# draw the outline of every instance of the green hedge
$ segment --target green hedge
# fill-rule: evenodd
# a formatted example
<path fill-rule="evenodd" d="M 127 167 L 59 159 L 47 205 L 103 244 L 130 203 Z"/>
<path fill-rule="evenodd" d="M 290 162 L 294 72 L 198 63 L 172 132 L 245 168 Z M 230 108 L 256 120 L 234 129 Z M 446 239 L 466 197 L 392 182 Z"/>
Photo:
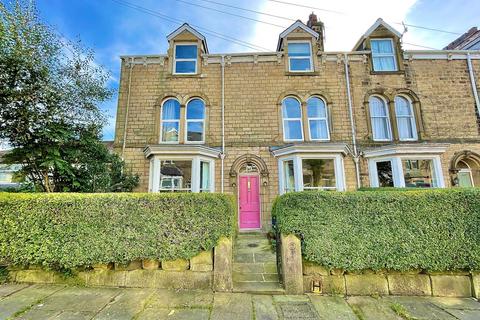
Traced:
<path fill-rule="evenodd" d="M 342 268 L 348 271 L 375 270 L 385 269 L 401 271 L 416 269 L 432 271 L 480 270 L 480 189 L 444 189 L 442 190 L 399 192 L 391 191 L 372 191 L 337 193 L 333 192 L 312 192 L 290 193 L 277 198 L 273 209 L 279 231 L 288 234 L 292 233 L 302 236 L 302 251 L 305 259 L 330 268 Z"/>
<path fill-rule="evenodd" d="M 0 198 L 0 260 L 12 265 L 38 264 L 53 268 L 70 268 L 80 266 L 87 266 L 97 263 L 119 262 L 123 263 L 138 259 L 149 259 L 170 260 L 178 258 L 189 258 L 204 250 L 212 249 L 221 236 L 230 236 L 234 231 L 234 205 L 232 196 L 217 194 L 142 194 L 134 193 L 112 194 L 15 194 L 1 193 Z"/>

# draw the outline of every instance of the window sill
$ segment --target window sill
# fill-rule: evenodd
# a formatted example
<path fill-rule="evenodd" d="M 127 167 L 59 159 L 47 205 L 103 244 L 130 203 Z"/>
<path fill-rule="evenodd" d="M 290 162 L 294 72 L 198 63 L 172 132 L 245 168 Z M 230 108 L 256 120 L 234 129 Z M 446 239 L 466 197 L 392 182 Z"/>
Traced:
<path fill-rule="evenodd" d="M 284 73 L 286 74 L 284 75 L 289 76 L 316 76 L 321 74 L 317 71 L 299 72 L 292 71 L 288 71 Z"/>
<path fill-rule="evenodd" d="M 405 75 L 405 71 L 401 70 L 396 70 L 398 71 L 370 71 L 370 74 L 373 75 Z"/>
<path fill-rule="evenodd" d="M 166 76 L 168 79 L 183 78 L 204 78 L 207 76 L 203 74 L 170 74 Z"/>

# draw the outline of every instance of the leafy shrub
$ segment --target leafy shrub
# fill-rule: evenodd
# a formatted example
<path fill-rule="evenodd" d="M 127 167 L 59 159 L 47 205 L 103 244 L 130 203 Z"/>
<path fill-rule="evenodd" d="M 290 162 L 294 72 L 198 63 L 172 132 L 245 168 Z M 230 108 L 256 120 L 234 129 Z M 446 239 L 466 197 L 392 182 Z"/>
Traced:
<path fill-rule="evenodd" d="M 312 192 L 290 193 L 277 198 L 273 210 L 280 232 L 297 234 L 302 238 L 303 254 L 305 259 L 330 268 L 342 268 L 348 271 L 359 271 L 369 269 L 386 269 L 402 271 L 414 269 L 421 269 L 431 271 L 480 270 L 480 189 L 440 189 L 438 190 L 405 192 L 401 191 L 371 191 L 339 193 L 331 192 Z"/>
<path fill-rule="evenodd" d="M 0 260 L 14 265 L 37 264 L 53 268 L 70 268 L 78 266 L 86 266 L 98 263 L 118 262 L 123 263 L 138 259 L 149 259 L 170 260 L 178 258 L 189 258 L 204 250 L 213 249 L 221 236 L 230 236 L 234 229 L 234 209 L 233 200 L 230 196 L 219 194 L 149 194 L 130 193 L 110 194 L 20 194 L 0 193 Z"/>

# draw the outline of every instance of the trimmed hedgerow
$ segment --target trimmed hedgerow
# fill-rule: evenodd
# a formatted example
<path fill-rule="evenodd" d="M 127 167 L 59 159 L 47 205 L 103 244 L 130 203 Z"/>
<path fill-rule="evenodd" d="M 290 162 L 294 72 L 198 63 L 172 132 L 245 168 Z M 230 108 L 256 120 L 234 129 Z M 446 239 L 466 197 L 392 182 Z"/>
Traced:
<path fill-rule="evenodd" d="M 431 271 L 480 270 L 480 189 L 447 189 L 443 190 L 399 192 L 391 191 L 338 192 L 312 192 L 290 193 L 279 197 L 275 202 L 273 210 L 279 231 L 288 234 L 298 234 L 302 239 L 302 251 L 305 259 L 330 268 L 342 268 L 348 271 L 374 270 L 387 269 L 401 271 L 420 269 Z"/>
<path fill-rule="evenodd" d="M 221 236 L 230 236 L 234 231 L 234 205 L 232 196 L 217 194 L 189 194 L 185 193 L 171 194 L 144 194 L 134 193 L 112 194 L 15 194 L 1 193 L 0 198 L 0 261 L 15 265 L 37 264 L 53 268 L 67 268 L 92 265 L 96 263 L 125 262 L 142 259 L 172 260 L 178 258 L 189 258 L 201 251 L 213 249 Z"/>

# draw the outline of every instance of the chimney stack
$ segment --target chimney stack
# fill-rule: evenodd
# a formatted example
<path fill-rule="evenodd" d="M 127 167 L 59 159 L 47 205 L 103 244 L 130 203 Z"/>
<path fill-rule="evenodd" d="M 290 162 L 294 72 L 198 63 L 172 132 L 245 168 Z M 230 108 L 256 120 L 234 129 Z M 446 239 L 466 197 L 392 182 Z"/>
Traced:
<path fill-rule="evenodd" d="M 317 17 L 313 11 L 309 16 L 308 23 L 307 21 L 307 26 L 319 34 L 319 37 L 317 41 L 318 48 L 320 51 L 324 51 L 324 26 L 323 22 L 319 21 Z"/>

